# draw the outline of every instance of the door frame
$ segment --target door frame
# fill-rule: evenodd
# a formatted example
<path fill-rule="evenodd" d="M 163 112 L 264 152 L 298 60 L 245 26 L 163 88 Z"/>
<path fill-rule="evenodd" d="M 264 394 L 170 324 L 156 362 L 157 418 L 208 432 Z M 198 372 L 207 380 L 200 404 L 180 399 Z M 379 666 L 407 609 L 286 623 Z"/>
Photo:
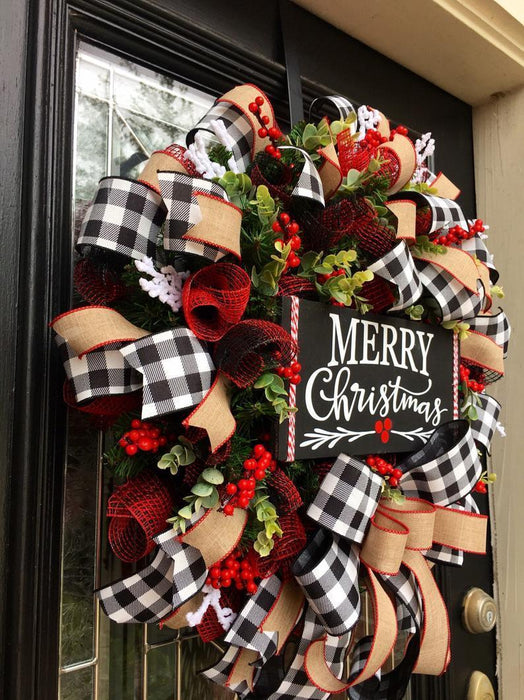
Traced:
<path fill-rule="evenodd" d="M 68 306 L 71 289 L 71 201 L 75 50 L 79 38 L 157 69 L 168 68 L 175 78 L 217 95 L 247 78 L 270 94 L 278 117 L 288 122 L 288 98 L 294 120 L 300 117 L 299 94 L 306 102 L 327 91 L 317 74 L 301 83 L 300 64 L 305 58 L 299 30 L 333 33 L 335 29 L 285 0 L 268 0 L 266 33 L 274 32 L 265 55 L 248 50 L 249 36 L 242 35 L 243 46 L 233 34 L 227 38 L 215 33 L 197 22 L 166 7 L 175 5 L 179 11 L 184 2 L 131 0 L 17 0 L 1 30 L 3 39 L 0 46 L 7 99 L 0 106 L 6 127 L 2 135 L 6 187 L 1 193 L 0 220 L 5 241 L 2 256 L 6 273 L 0 276 L 0 292 L 5 305 L 4 364 L 0 376 L 2 395 L 0 421 L 0 500 L 0 549 L 2 616 L 0 653 L 5 671 L 0 682 L 0 695 L 11 700 L 53 700 L 57 697 L 60 594 L 60 571 L 65 409 L 61 397 L 62 369 L 51 341 L 48 320 Z M 342 44 L 367 58 L 371 76 L 387 59 L 338 31 L 334 42 L 327 41 L 320 68 L 333 65 L 333 51 Z M 416 120 L 422 122 L 445 93 L 408 71 L 414 83 L 424 89 L 429 101 L 416 106 Z M 444 697 L 445 678 L 420 681 L 430 693 L 415 692 L 417 697 Z M 241 3 L 234 0 L 220 14 L 231 14 L 231 27 L 235 25 Z M 394 80 L 406 79 L 406 70 L 391 62 Z M 214 3 L 209 0 L 198 0 L 191 5 L 202 8 L 202 18 Z M 367 99 L 364 81 L 350 97 Z M 247 24 L 240 31 L 258 31 Z M 448 96 L 460 111 L 462 103 Z M 473 202 L 473 182 L 467 184 Z M 390 99 L 395 111 L 398 100 Z"/>

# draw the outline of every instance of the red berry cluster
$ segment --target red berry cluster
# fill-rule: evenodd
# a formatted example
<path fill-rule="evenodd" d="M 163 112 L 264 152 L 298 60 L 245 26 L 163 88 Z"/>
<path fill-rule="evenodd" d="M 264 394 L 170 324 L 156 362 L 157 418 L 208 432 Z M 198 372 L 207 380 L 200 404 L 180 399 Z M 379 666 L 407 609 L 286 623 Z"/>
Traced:
<path fill-rule="evenodd" d="M 295 361 L 290 365 L 286 367 L 282 366 L 278 367 L 276 371 L 278 375 L 285 379 L 287 379 L 293 384 L 299 384 L 301 380 L 300 372 L 302 368 L 302 366 L 299 362 Z"/>
<path fill-rule="evenodd" d="M 257 444 L 253 449 L 250 457 L 243 462 L 244 472 L 242 477 L 237 483 L 229 482 L 226 486 L 226 493 L 233 497 L 223 508 L 224 514 L 228 516 L 234 514 L 234 507 L 247 508 L 255 495 L 256 482 L 262 480 L 266 477 L 267 471 L 274 472 L 277 466 L 272 454 L 261 444 Z"/>
<path fill-rule="evenodd" d="M 483 232 L 485 228 L 482 220 L 478 219 L 469 227 L 469 230 L 467 231 L 457 225 L 449 229 L 448 233 L 435 239 L 435 243 L 446 246 L 460 242 L 462 240 L 467 240 L 473 237 L 478 233 Z"/>
<path fill-rule="evenodd" d="M 375 471 L 389 480 L 389 485 L 394 488 L 398 487 L 399 480 L 403 473 L 401 469 L 395 468 L 385 460 L 376 455 L 369 455 L 366 460 L 367 465 L 374 471 Z"/>
<path fill-rule="evenodd" d="M 485 494 L 487 493 L 487 487 L 485 482 L 481 479 L 477 483 L 473 489 L 474 492 Z"/>
<path fill-rule="evenodd" d="M 167 437 L 162 434 L 160 429 L 149 423 L 134 419 L 131 423 L 131 430 L 125 433 L 119 441 L 119 446 L 123 448 L 128 456 L 135 456 L 139 450 L 146 452 L 151 452 L 156 453 L 160 447 L 166 446 L 167 441 Z"/>
<path fill-rule="evenodd" d="M 397 134 L 405 136 L 408 136 L 409 130 L 408 132 L 408 128 L 402 125 L 398 125 L 396 128 L 391 130 L 389 140 L 393 140 L 394 136 Z"/>
<path fill-rule="evenodd" d="M 252 102 L 248 105 L 249 111 L 255 115 L 260 123 L 260 127 L 258 130 L 259 137 L 264 138 L 269 137 L 272 142 L 265 147 L 265 152 L 269 155 L 277 159 L 281 159 L 281 152 L 278 147 L 278 142 L 282 137 L 282 132 L 275 126 L 267 128 L 270 120 L 269 117 L 265 115 L 261 115 L 260 107 L 264 104 L 264 98 L 261 96 L 257 96 L 254 102 Z"/>
<path fill-rule="evenodd" d="M 378 130 L 371 129 L 367 130 L 363 141 L 363 145 L 373 149 L 388 141 L 388 137 L 383 136 Z"/>
<path fill-rule="evenodd" d="M 243 558 L 240 549 L 236 549 L 223 560 L 214 564 L 210 569 L 206 584 L 211 586 L 216 589 L 225 588 L 229 588 L 233 582 L 238 590 L 245 590 L 250 594 L 255 594 L 258 588 L 254 578 L 259 577 L 255 559 L 252 555 L 252 550 Z"/>
<path fill-rule="evenodd" d="M 290 244 L 291 250 L 286 262 L 286 268 L 297 268 L 300 264 L 300 259 L 296 252 L 300 250 L 302 244 L 302 240 L 298 234 L 300 229 L 299 224 L 289 216 L 286 212 L 282 212 L 279 216 L 278 221 L 275 221 L 272 226 L 273 231 L 278 234 L 284 234 L 282 238 L 277 239 L 275 243 L 280 242 L 282 246 Z"/>
<path fill-rule="evenodd" d="M 471 370 L 467 367 L 461 364 L 459 370 L 459 375 L 461 383 L 466 385 L 465 386 L 469 389 L 474 392 L 478 393 L 484 391 L 485 385 L 484 377 L 482 373 L 478 376 L 478 381 L 474 379 L 470 379 Z"/>

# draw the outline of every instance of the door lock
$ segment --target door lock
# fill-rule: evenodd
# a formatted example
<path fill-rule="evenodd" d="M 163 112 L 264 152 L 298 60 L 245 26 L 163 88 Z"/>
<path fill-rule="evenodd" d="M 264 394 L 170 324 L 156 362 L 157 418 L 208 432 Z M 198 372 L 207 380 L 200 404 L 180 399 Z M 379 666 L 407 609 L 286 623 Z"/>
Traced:
<path fill-rule="evenodd" d="M 495 692 L 489 678 L 483 673 L 479 671 L 474 671 L 470 679 L 468 689 L 467 700 L 496 700 Z"/>
<path fill-rule="evenodd" d="M 495 627 L 497 620 L 497 611 L 495 601 L 486 592 L 479 588 L 471 588 L 464 597 L 463 603 L 462 618 L 463 624 L 467 631 L 473 634 L 485 633 L 490 631 Z"/>

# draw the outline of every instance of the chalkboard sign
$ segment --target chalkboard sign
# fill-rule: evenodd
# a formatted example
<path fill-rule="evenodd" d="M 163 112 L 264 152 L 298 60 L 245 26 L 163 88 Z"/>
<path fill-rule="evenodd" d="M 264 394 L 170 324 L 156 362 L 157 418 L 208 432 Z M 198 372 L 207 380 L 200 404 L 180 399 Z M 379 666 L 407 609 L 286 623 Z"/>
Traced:
<path fill-rule="evenodd" d="M 298 341 L 302 381 L 290 393 L 290 400 L 299 410 L 279 428 L 278 458 L 285 461 L 304 458 L 322 458 L 342 453 L 360 455 L 372 453 L 415 451 L 423 445 L 438 425 L 458 416 L 458 343 L 453 333 L 438 326 L 372 314 L 362 315 L 356 311 L 286 296 L 283 301 L 282 324 Z"/>

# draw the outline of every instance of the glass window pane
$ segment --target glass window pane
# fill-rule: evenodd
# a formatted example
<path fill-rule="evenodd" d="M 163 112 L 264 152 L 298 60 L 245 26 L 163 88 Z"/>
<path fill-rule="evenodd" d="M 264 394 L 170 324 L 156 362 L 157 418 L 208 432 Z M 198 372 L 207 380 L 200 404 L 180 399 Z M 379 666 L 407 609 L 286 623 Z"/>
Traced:
<path fill-rule="evenodd" d="M 94 668 L 86 668 L 71 673 L 63 674 L 60 679 L 60 698 L 63 700 L 90 700 L 94 697 L 93 693 L 94 689 Z"/>
<path fill-rule="evenodd" d="M 64 666 L 92 659 L 94 655 L 93 639 L 94 633 L 94 605 L 92 593 L 95 582 L 94 578 L 97 534 L 97 488 L 98 442 L 97 431 L 86 426 L 83 417 L 76 412 L 70 410 L 67 452 L 66 479 L 67 486 L 65 496 L 63 526 L 62 599 L 61 620 L 61 665 Z"/>

